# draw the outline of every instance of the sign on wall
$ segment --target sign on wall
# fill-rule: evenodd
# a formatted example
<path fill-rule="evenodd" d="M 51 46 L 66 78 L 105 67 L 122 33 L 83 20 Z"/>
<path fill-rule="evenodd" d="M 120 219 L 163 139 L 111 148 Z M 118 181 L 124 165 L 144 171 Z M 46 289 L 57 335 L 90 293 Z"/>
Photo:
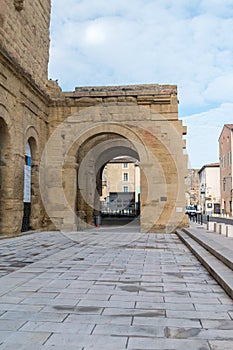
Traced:
<path fill-rule="evenodd" d="M 27 143 L 26 147 L 25 156 L 24 175 L 24 203 L 30 203 L 31 201 L 31 151 L 29 143 Z"/>

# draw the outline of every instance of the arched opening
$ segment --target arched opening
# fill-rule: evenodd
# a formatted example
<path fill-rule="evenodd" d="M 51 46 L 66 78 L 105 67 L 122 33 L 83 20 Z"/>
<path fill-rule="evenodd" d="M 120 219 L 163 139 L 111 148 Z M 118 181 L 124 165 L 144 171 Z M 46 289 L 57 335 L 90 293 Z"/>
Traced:
<path fill-rule="evenodd" d="M 25 150 L 24 161 L 24 191 L 23 202 L 24 206 L 23 211 L 23 216 L 21 232 L 25 232 L 29 230 L 30 230 L 30 226 L 31 206 L 31 167 L 32 163 L 31 150 L 30 144 L 31 143 L 27 142 Z"/>
<path fill-rule="evenodd" d="M 37 180 L 38 175 L 36 169 L 37 165 L 36 164 L 36 159 L 37 157 L 36 152 L 37 148 L 35 139 L 31 136 L 26 143 L 24 159 L 24 185 L 23 208 L 24 206 L 21 232 L 25 232 L 29 230 L 37 228 L 36 217 L 38 217 L 38 212 L 37 215 L 35 209 L 37 201 L 38 201 L 36 187 L 38 187 L 38 178 Z"/>
<path fill-rule="evenodd" d="M 3 119 L 4 118 L 0 118 L 0 234 L 7 234 L 7 224 L 9 218 L 7 214 L 7 201 L 9 198 L 9 191 L 10 193 L 9 185 L 7 181 L 9 181 L 10 154 L 10 138 L 8 129 L 7 125 Z"/>
<path fill-rule="evenodd" d="M 103 222 L 109 222 L 105 217 L 124 217 L 128 220 L 121 220 L 121 222 L 129 223 L 133 219 L 139 214 L 138 189 L 140 182 L 137 185 L 137 191 L 135 189 L 135 163 L 137 163 L 137 173 L 140 159 L 135 147 L 131 142 L 121 135 L 113 133 L 101 133 L 88 139 L 79 147 L 77 155 L 77 188 L 76 207 L 78 222 L 78 229 L 84 229 L 85 225 L 90 226 L 94 225 L 98 226 L 100 222 L 100 218 L 105 218 Z M 106 166 L 112 164 L 113 165 L 116 158 L 119 160 L 115 162 L 115 168 L 111 172 L 115 183 L 112 183 L 106 194 L 104 205 L 103 200 L 104 176 L 106 176 Z M 121 159 L 128 159 L 128 163 L 132 164 L 132 169 L 124 170 L 123 165 L 127 161 L 121 162 Z M 137 192 L 137 209 L 135 200 L 136 195 Z M 111 223 L 115 222 L 119 222 L 119 220 L 112 220 Z M 140 175 L 137 180 L 139 182 Z"/>
<path fill-rule="evenodd" d="M 134 223 L 139 223 L 140 207 L 140 169 L 138 160 L 132 157 L 126 155 L 122 155 L 114 158 L 107 163 L 101 170 L 102 174 L 102 190 L 100 194 L 100 208 L 101 226 L 124 225 L 132 222 L 138 218 Z"/>

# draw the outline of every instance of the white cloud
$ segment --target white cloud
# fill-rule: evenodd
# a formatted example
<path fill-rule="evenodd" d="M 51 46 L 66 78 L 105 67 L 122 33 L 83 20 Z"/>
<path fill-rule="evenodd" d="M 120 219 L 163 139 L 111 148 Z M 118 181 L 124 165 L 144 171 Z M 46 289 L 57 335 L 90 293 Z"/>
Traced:
<path fill-rule="evenodd" d="M 100 45 L 105 43 L 107 39 L 107 33 L 106 29 L 102 24 L 95 21 L 95 22 L 90 23 L 86 29 L 85 34 L 85 40 L 87 45 Z"/>
<path fill-rule="evenodd" d="M 182 105 L 189 106 L 194 110 L 196 104 L 204 106 L 210 102 L 214 81 L 221 84 L 219 88 L 226 86 L 227 73 L 233 69 L 232 57 L 233 45 L 230 33 L 233 26 L 233 18 L 224 18 L 233 8 L 229 0 L 221 0 L 221 7 L 218 0 L 214 0 L 213 7 L 209 5 L 209 1 L 201 0 L 194 0 L 191 4 L 185 0 L 176 1 L 172 0 L 161 1 L 141 0 L 118 1 L 90 0 L 81 1 L 75 0 L 68 0 L 65 7 L 62 0 L 53 1 L 52 44 L 50 66 L 50 77 L 58 79 L 64 90 L 72 90 L 77 84 L 82 85 L 122 84 L 133 83 L 175 83 L 181 88 L 180 99 Z M 224 102 L 230 101 L 227 93 Z M 54 55 L 58 51 L 62 51 L 61 55 Z M 217 12 L 217 3 L 221 9 Z M 76 64 L 66 65 L 72 61 Z M 217 81 L 220 75 L 222 81 Z"/>
<path fill-rule="evenodd" d="M 206 100 L 221 102 L 228 100 L 228 101 L 233 100 L 233 70 L 232 72 L 226 73 L 225 74 L 215 78 L 214 80 L 210 82 L 206 90 L 205 91 L 205 96 Z"/>

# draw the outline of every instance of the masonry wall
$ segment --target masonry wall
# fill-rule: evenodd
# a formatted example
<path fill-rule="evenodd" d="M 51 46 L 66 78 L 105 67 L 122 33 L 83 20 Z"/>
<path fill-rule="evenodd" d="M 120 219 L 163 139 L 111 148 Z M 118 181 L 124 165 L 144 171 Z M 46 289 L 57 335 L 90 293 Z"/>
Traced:
<path fill-rule="evenodd" d="M 2 140 L 0 156 L 0 233 L 5 234 L 12 234 L 19 233 L 21 229 L 23 213 L 24 166 L 24 157 L 27 140 L 31 142 L 32 154 L 32 210 L 30 228 L 37 229 L 46 225 L 45 220 L 45 214 L 40 197 L 39 182 L 38 174 L 39 168 L 39 161 L 47 139 L 48 98 L 47 96 L 43 94 L 34 86 L 9 65 L 9 67 L 0 55 L 0 94 L 1 98 L 0 113 L 1 127 L 2 133 L 3 131 L 7 141 Z"/>
<path fill-rule="evenodd" d="M 0 146 L 0 234 L 12 235 L 21 232 L 24 206 L 23 202 L 25 153 L 26 143 L 30 143 L 32 154 L 31 206 L 30 229 L 38 229 L 49 225 L 41 198 L 39 186 L 39 162 L 48 137 L 48 119 L 49 97 L 46 93 L 49 38 L 50 1 L 44 0 L 24 1 L 0 0 L 0 130 L 1 141 Z"/>
<path fill-rule="evenodd" d="M 0 47 L 26 72 L 41 86 L 45 86 L 48 74 L 49 45 L 50 41 L 49 36 L 50 14 L 50 0 L 35 0 L 31 1 L 25 0 L 0 0 Z"/>

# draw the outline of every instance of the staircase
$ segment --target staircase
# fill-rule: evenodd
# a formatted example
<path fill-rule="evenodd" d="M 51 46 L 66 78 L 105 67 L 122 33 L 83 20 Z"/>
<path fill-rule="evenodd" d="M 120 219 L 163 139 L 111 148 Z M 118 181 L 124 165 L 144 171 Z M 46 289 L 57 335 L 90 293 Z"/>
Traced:
<path fill-rule="evenodd" d="M 196 225 L 189 228 L 185 228 L 181 230 L 177 230 L 176 232 L 179 237 L 198 259 L 202 263 L 217 282 L 218 282 L 231 298 L 233 298 L 233 239 L 231 238 L 224 237 L 215 233 L 207 231 L 200 226 Z"/>

